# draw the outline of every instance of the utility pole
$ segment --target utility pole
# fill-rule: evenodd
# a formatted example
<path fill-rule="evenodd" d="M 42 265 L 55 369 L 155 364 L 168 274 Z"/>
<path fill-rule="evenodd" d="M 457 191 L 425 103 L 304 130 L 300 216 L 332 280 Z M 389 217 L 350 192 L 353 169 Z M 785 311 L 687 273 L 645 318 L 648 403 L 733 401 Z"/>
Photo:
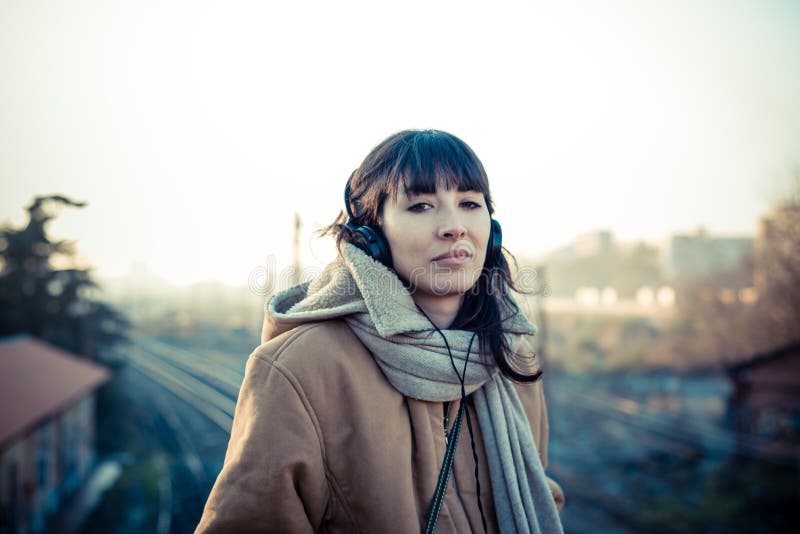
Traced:
<path fill-rule="evenodd" d="M 547 359 L 549 355 L 547 348 L 548 338 L 548 320 L 544 300 L 550 293 L 547 283 L 546 270 L 546 265 L 540 264 L 536 268 L 538 283 L 534 299 L 535 315 L 535 319 L 537 328 L 536 341 L 536 355 L 544 377 L 543 385 L 545 397 L 549 397 L 549 387 L 551 383 L 548 376 L 551 366 Z"/>
<path fill-rule="evenodd" d="M 546 361 L 548 332 L 547 317 L 544 303 L 544 299 L 547 295 L 546 268 L 544 265 L 539 265 L 536 269 L 539 282 L 536 294 L 534 299 L 537 329 L 537 354 L 540 359 L 540 364 L 544 367 Z"/>
<path fill-rule="evenodd" d="M 537 270 L 541 281 L 539 290 L 536 298 L 539 328 L 539 345 L 538 350 L 541 357 L 545 358 L 546 353 L 547 335 L 547 316 L 544 303 L 544 299 L 547 295 L 546 272 L 546 267 L 542 264 Z"/>
<path fill-rule="evenodd" d="M 291 287 L 301 283 L 301 271 L 300 248 L 300 236 L 302 225 L 301 219 L 299 214 L 295 211 L 294 218 L 293 252 L 292 274 L 291 281 Z"/>

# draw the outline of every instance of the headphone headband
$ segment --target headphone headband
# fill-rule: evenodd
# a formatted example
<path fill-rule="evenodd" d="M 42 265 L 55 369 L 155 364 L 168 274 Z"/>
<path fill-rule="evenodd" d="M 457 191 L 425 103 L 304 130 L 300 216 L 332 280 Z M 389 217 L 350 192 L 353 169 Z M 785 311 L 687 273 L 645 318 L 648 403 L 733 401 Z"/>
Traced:
<path fill-rule="evenodd" d="M 345 209 L 348 216 L 349 220 L 348 222 L 356 219 L 356 218 L 351 209 L 350 204 L 350 186 L 352 178 L 355 174 L 357 170 L 354 170 L 351 174 L 346 183 L 344 193 Z"/>

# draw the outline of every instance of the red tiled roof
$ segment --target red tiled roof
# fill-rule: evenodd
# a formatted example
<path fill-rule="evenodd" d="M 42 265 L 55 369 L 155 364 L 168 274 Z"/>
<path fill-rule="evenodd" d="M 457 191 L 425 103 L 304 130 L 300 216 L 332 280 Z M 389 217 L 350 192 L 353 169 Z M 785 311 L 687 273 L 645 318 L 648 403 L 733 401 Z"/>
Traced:
<path fill-rule="evenodd" d="M 102 366 L 83 360 L 64 350 L 27 335 L 19 335 L 0 340 L 0 444 L 48 417 L 58 413 L 110 379 L 110 372 Z"/>

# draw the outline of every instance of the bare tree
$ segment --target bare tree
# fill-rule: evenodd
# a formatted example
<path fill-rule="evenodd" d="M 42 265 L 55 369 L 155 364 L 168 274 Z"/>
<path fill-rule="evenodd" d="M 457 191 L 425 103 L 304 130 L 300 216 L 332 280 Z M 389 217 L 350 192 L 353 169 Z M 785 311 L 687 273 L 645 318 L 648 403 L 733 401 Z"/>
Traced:
<path fill-rule="evenodd" d="M 800 338 L 800 172 L 798 172 L 793 187 L 761 221 L 754 254 L 745 258 L 742 264 L 729 272 L 716 273 L 708 278 L 679 286 L 679 312 L 665 339 L 669 355 L 685 367 L 699 367 L 727 365 L 747 358 L 755 353 L 775 348 Z M 732 289 L 748 278 L 752 278 L 756 290 L 747 292 Z"/>
<path fill-rule="evenodd" d="M 754 308 L 750 318 L 761 349 L 767 349 L 800 339 L 800 169 L 795 172 L 792 188 L 769 215 L 762 219 L 759 234 L 755 259 L 755 282 L 758 293 L 758 303 Z"/>

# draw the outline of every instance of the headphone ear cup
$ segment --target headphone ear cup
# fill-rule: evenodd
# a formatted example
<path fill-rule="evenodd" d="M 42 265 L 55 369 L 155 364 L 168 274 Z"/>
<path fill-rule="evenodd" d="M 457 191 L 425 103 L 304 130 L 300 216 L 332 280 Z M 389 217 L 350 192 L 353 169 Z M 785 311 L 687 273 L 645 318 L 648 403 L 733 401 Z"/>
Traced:
<path fill-rule="evenodd" d="M 381 233 L 373 228 L 368 226 L 360 226 L 358 227 L 350 226 L 352 239 L 352 243 L 369 256 L 388 267 L 392 269 L 392 260 L 391 251 L 387 241 Z"/>
<path fill-rule="evenodd" d="M 494 262 L 502 252 L 502 229 L 500 223 L 496 220 L 492 218 L 490 228 L 490 234 L 487 249 L 486 264 L 494 263 Z"/>

